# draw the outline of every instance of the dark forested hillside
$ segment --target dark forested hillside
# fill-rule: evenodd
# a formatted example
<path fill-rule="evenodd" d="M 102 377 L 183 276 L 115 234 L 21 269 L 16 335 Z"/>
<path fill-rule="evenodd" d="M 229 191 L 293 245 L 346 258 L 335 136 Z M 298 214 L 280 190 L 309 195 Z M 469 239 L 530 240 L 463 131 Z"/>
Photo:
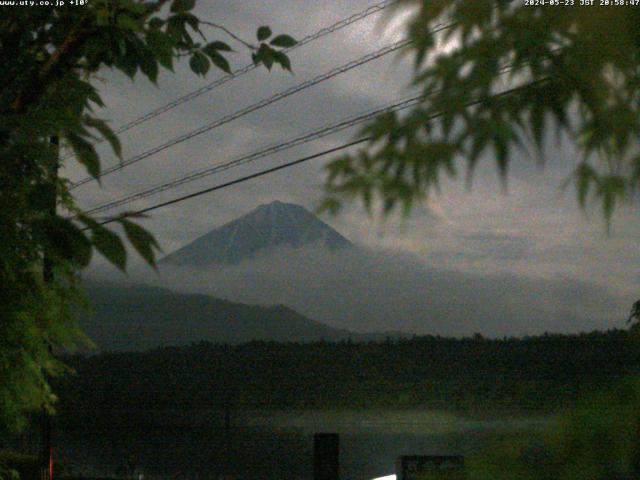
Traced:
<path fill-rule="evenodd" d="M 336 329 L 310 319 L 285 306 L 263 307 L 232 302 L 205 295 L 179 293 L 160 288 L 139 285 L 126 287 L 108 283 L 88 283 L 87 289 L 94 313 L 82 318 L 82 325 L 86 332 L 96 343 L 100 350 L 140 350 L 169 345 L 186 345 L 201 340 L 233 344 L 257 340 L 280 341 L 300 341 L 337 340 L 367 336 L 352 333 L 346 330 Z"/>
<path fill-rule="evenodd" d="M 248 408 L 418 406 L 463 411 L 521 410 L 526 411 L 550 411 L 570 405 L 583 394 L 611 382 L 639 366 L 638 341 L 624 330 L 576 335 L 548 335 L 530 338 L 490 340 L 479 337 L 464 339 L 425 337 L 365 343 L 342 342 L 338 343 L 320 342 L 308 344 L 257 342 L 233 346 L 202 343 L 184 347 L 158 349 L 144 353 L 115 353 L 69 359 L 79 374 L 66 378 L 62 387 L 62 411 L 90 411 L 94 417 L 100 411 L 147 409 L 201 409 L 231 403 L 234 408 Z"/>

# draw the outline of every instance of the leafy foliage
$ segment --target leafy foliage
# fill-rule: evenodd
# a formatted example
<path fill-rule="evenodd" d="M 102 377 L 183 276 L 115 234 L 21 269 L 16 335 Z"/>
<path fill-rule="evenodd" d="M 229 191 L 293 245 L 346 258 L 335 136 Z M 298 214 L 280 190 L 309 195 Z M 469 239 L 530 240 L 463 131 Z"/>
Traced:
<path fill-rule="evenodd" d="M 326 207 L 336 209 L 343 199 L 361 199 L 368 208 L 373 197 L 379 199 L 387 212 L 400 204 L 409 210 L 415 200 L 426 199 L 443 175 L 457 176 L 463 158 L 470 177 L 483 154 L 492 154 L 501 178 L 506 179 L 514 152 L 531 137 L 541 151 L 554 135 L 565 135 L 576 143 L 579 157 L 573 178 L 582 207 L 592 198 L 598 200 L 608 221 L 619 202 L 628 200 L 639 184 L 640 170 L 637 142 L 640 135 L 640 10 L 597 5 L 550 8 L 531 6 L 507 0 L 405 0 L 401 5 L 419 7 L 407 26 L 416 63 L 412 83 L 422 89 L 426 100 L 406 115 L 391 114 L 375 119 L 362 133 L 373 137 L 368 149 L 335 160 L 328 165 Z M 452 24 L 439 38 L 428 32 L 442 22 Z M 505 84 L 516 89 L 509 94 L 497 95 L 505 89 Z"/>
<path fill-rule="evenodd" d="M 57 138 L 96 180 L 100 178 L 100 158 L 93 144 L 97 135 L 106 139 L 118 157 L 122 154 L 120 142 L 107 123 L 92 114 L 93 107 L 105 107 L 96 88 L 90 81 L 91 76 L 103 68 L 117 69 L 133 79 L 139 73 L 155 83 L 162 68 L 172 71 L 175 58 L 188 56 L 191 69 L 197 75 L 206 75 L 212 65 L 227 73 L 232 70 L 225 55 L 233 49 L 221 40 L 209 41 L 203 29 L 213 27 L 236 38 L 230 31 L 210 22 L 201 20 L 192 13 L 196 0 L 94 0 L 81 8 L 17 8 L 4 10 L 0 23 L 0 80 L 3 86 L 0 97 L 0 286 L 0 424 L 19 428 L 24 422 L 24 413 L 42 406 L 51 409 L 55 398 L 46 378 L 64 371 L 64 367 L 51 352 L 90 344 L 78 327 L 76 319 L 83 298 L 78 287 L 79 270 L 90 263 L 93 252 L 97 251 L 123 271 L 127 266 L 127 252 L 122 238 L 103 223 L 108 221 L 120 224 L 128 241 L 147 263 L 154 267 L 159 246 L 153 236 L 126 214 L 110 219 L 91 219 L 78 208 L 69 192 L 70 182 L 58 176 L 59 161 L 58 148 L 49 141 Z M 257 62 L 272 58 L 289 70 L 289 58 L 280 50 L 271 47 Z M 292 44 L 291 37 L 281 35 L 274 46 Z M 271 36 L 270 29 L 261 26 L 258 37 Z"/>
<path fill-rule="evenodd" d="M 271 37 L 272 32 L 269 27 L 263 26 L 258 29 L 257 34 L 257 38 L 261 43 L 252 57 L 255 64 L 263 63 L 270 71 L 274 63 L 280 64 L 282 68 L 291 72 L 291 66 L 290 61 L 284 52 L 272 48 L 273 46 L 287 48 L 294 46 L 296 42 L 293 38 L 288 35 L 283 34 L 275 37 L 268 43 L 265 42 Z"/>
<path fill-rule="evenodd" d="M 640 379 L 636 376 L 631 376 L 599 393 L 587 395 L 576 408 L 562 416 L 541 438 L 531 439 L 500 446 L 482 455 L 475 455 L 469 463 L 469 478 L 474 479 L 516 480 L 541 479 L 573 479 L 636 478 L 640 472 L 638 438 L 638 409 L 640 405 Z"/>

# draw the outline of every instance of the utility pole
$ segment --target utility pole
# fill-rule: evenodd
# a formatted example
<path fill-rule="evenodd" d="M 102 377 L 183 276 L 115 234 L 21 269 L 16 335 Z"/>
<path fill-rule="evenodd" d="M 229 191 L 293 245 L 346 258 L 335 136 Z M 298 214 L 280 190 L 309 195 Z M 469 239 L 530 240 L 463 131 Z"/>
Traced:
<path fill-rule="evenodd" d="M 52 436 L 52 417 L 43 405 L 42 412 L 42 441 L 40 459 L 40 480 L 53 480 L 53 459 Z M 56 216 L 57 200 L 57 184 L 59 164 L 59 137 L 56 135 L 50 137 L 49 141 L 51 146 L 54 151 L 54 159 L 49 172 L 49 178 L 47 184 L 48 190 L 48 213 L 52 216 Z M 51 283 L 54 278 L 52 260 L 45 250 L 43 253 L 43 279 L 45 284 Z M 51 354 L 52 348 L 49 343 L 48 347 Z"/>

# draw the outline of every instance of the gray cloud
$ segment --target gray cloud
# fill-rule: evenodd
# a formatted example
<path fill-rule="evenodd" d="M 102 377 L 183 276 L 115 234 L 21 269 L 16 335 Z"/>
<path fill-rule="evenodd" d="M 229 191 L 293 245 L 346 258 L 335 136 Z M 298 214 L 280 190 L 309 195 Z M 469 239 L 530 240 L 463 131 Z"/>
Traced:
<path fill-rule="evenodd" d="M 345 258 L 351 274 L 334 279 L 329 271 L 322 275 L 325 282 L 351 282 L 356 286 L 359 273 L 381 279 L 379 284 L 362 286 L 358 293 L 375 300 L 383 294 L 396 294 L 397 314 L 379 305 L 385 316 L 397 318 L 398 328 L 480 330 L 485 321 L 490 331 L 560 330 L 603 326 L 628 308 L 640 288 L 638 275 L 640 227 L 636 208 L 622 208 L 616 215 L 611 236 L 607 236 L 598 210 L 579 211 L 571 188 L 563 194 L 558 187 L 576 164 L 576 155 L 569 142 L 562 140 L 540 154 L 548 164 L 541 171 L 535 151 L 519 152 L 512 165 L 507 194 L 503 194 L 490 151 L 483 159 L 470 192 L 464 186 L 464 168 L 460 178 L 442 181 L 442 189 L 405 219 L 370 217 L 357 203 L 329 222 L 352 240 L 371 249 L 383 249 L 397 252 L 380 260 L 381 269 L 402 286 L 384 285 L 382 275 Z M 104 189 L 89 185 L 75 191 L 80 205 L 89 206 L 234 157 L 407 95 L 411 62 L 392 56 L 313 88 L 270 107 L 170 149 L 104 179 Z M 295 76 L 280 72 L 270 74 L 260 69 L 121 136 L 128 157 L 387 44 L 398 37 L 382 36 L 373 18 L 292 53 Z M 320 160 L 155 212 L 145 222 L 168 252 L 261 204 L 280 199 L 313 208 L 322 196 L 323 168 L 327 160 Z M 371 1 L 309 2 L 293 1 L 200 2 L 197 14 L 224 23 L 248 39 L 262 23 L 301 37 L 369 5 Z M 211 81 L 196 78 L 182 62 L 174 75 L 163 74 L 158 88 L 138 78 L 134 83 L 114 72 L 103 72 L 106 82 L 100 87 L 109 108 L 103 112 L 116 126 Z M 129 206 L 139 208 L 336 145 L 354 136 L 353 130 L 306 145 L 246 167 L 190 184 Z M 312 311 L 324 320 L 352 322 L 366 330 L 367 311 L 361 303 L 333 298 L 335 302 L 354 309 L 350 312 Z M 213 282 L 221 295 L 250 295 L 239 288 L 223 287 L 222 277 Z M 281 302 L 304 306 L 310 295 L 281 297 Z M 249 53 L 241 50 L 231 60 L 236 67 L 249 61 Z M 66 171 L 71 178 L 83 177 L 85 173 L 71 163 Z M 263 290 L 256 290 L 254 301 L 273 303 Z M 106 148 L 100 148 L 107 164 L 116 161 Z M 275 272 L 269 279 L 291 290 Z M 238 272 L 227 272 L 230 278 L 249 281 Z M 92 271 L 106 268 L 98 261 Z"/>
<path fill-rule="evenodd" d="M 481 275 L 429 267 L 413 255 L 363 249 L 347 252 L 332 253 L 312 248 L 295 250 L 279 250 L 235 266 L 214 266 L 206 268 L 183 268 L 163 266 L 158 277 L 139 272 L 132 277 L 132 281 L 142 281 L 184 292 L 203 293 L 247 303 L 264 305 L 285 304 L 310 317 L 334 326 L 362 332 L 371 331 L 399 330 L 415 333 L 462 335 L 478 332 L 492 336 L 532 334 L 547 331 L 578 331 L 586 329 L 622 327 L 626 311 L 618 296 L 604 289 L 566 278 L 544 281 L 506 273 Z"/>
<path fill-rule="evenodd" d="M 533 242 L 528 238 L 507 234 L 497 234 L 490 232 L 480 232 L 476 233 L 468 233 L 462 235 L 462 240 L 474 244 L 475 248 L 478 252 L 478 256 L 483 257 L 490 257 L 500 261 L 511 261 L 516 260 L 530 256 L 533 246 Z"/>

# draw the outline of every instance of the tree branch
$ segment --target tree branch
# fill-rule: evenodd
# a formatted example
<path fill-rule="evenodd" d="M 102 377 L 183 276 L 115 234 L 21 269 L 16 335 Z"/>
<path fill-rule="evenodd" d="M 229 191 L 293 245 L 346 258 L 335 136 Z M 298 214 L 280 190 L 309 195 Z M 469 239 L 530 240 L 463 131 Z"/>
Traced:
<path fill-rule="evenodd" d="M 71 30 L 60 45 L 49 57 L 44 63 L 41 68 L 34 76 L 31 81 L 26 83 L 25 87 L 18 95 L 11 105 L 10 109 L 14 112 L 20 112 L 34 102 L 44 93 L 45 87 L 60 68 L 64 66 L 67 62 L 71 61 L 75 64 L 74 56 L 78 47 L 86 38 L 91 33 L 85 29 L 89 16 L 85 15 Z"/>
<path fill-rule="evenodd" d="M 30 82 L 26 82 L 25 86 L 10 106 L 10 110 L 14 112 L 20 112 L 39 99 L 55 75 L 66 66 L 71 65 L 75 68 L 77 63 L 76 55 L 78 49 L 82 44 L 93 32 L 88 27 L 92 18 L 89 10 L 69 32 L 66 37 L 56 50 L 50 55 L 41 68 L 34 76 Z M 162 9 L 171 0 L 159 0 L 151 4 L 143 16 L 148 17 Z"/>
<path fill-rule="evenodd" d="M 146 18 L 147 17 L 152 14 L 157 12 L 166 4 L 171 0 L 159 0 L 155 3 L 150 5 L 145 14 Z"/>
<path fill-rule="evenodd" d="M 236 35 L 224 26 L 210 22 L 206 21 L 200 20 L 200 23 L 221 30 L 231 37 L 251 50 L 257 50 L 257 47 L 247 42 Z"/>

